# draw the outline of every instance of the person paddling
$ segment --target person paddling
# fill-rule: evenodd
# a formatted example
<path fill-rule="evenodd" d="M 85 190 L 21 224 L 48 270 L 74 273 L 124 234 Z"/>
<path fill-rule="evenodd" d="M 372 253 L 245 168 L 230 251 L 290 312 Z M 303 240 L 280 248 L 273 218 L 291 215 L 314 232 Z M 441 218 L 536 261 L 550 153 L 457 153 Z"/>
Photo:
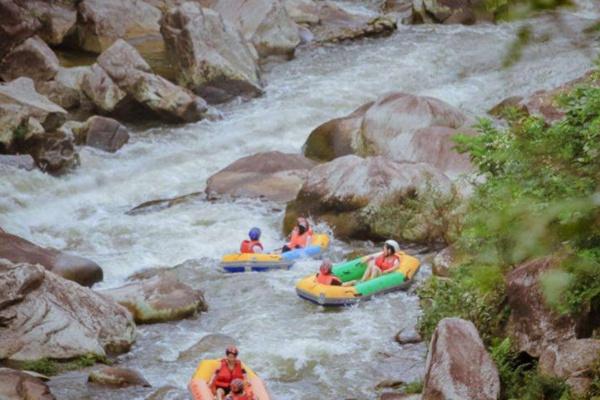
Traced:
<path fill-rule="evenodd" d="M 249 232 L 249 240 L 243 240 L 240 246 L 240 253 L 263 253 L 263 246 L 260 241 L 261 231 L 258 227 L 253 227 Z"/>
<path fill-rule="evenodd" d="M 238 379 L 242 380 L 242 382 L 246 380 L 246 372 L 242 367 L 241 363 L 237 358 L 239 353 L 237 348 L 234 346 L 228 346 L 226 349 L 226 358 L 221 359 L 221 365 L 214 373 L 209 382 L 209 385 L 215 394 L 217 400 L 224 400 L 224 396 L 228 394 L 231 390 L 231 384 L 233 380 Z"/>
<path fill-rule="evenodd" d="M 324 285 L 331 285 L 338 286 L 342 284 L 341 280 L 336 276 L 332 274 L 332 264 L 330 260 L 324 260 L 320 266 L 319 274 L 317 272 L 317 282 Z"/>
<path fill-rule="evenodd" d="M 231 390 L 230 394 L 225 397 L 225 400 L 254 400 L 254 397 L 251 392 L 245 391 L 245 387 L 244 382 L 240 379 L 234 379 L 231 383 Z"/>
<path fill-rule="evenodd" d="M 298 217 L 296 225 L 292 231 L 290 240 L 287 244 L 282 247 L 282 252 L 290 251 L 296 249 L 303 248 L 307 246 L 311 243 L 312 235 L 313 233 L 306 218 Z"/>
<path fill-rule="evenodd" d="M 383 251 L 376 257 L 369 257 L 367 267 L 360 281 L 361 282 L 367 281 L 376 277 L 393 272 L 399 269 L 400 265 L 400 255 L 398 254 L 400 247 L 396 241 L 391 239 L 384 242 Z M 354 285 L 358 282 L 356 280 L 352 281 L 346 282 L 342 286 L 350 286 Z"/>

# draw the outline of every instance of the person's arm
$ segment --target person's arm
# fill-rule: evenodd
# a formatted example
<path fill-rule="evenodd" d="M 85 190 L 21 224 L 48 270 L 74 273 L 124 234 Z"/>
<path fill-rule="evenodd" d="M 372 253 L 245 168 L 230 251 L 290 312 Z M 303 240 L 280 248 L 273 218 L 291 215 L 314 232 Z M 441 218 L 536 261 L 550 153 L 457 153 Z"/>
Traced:
<path fill-rule="evenodd" d="M 219 371 L 219 369 L 216 369 L 209 381 L 208 384 L 208 385 L 210 388 L 213 384 Z"/>
<path fill-rule="evenodd" d="M 257 245 L 256 245 L 252 247 L 253 252 L 256 253 L 263 253 L 263 250 L 261 246 Z"/>

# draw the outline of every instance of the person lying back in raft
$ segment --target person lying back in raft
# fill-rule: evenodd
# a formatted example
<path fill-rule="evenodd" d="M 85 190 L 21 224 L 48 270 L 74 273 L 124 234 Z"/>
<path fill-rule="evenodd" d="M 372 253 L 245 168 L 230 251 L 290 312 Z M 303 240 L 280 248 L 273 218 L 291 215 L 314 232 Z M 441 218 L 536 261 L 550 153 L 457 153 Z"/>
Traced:
<path fill-rule="evenodd" d="M 259 240 L 261 235 L 261 230 L 257 227 L 253 227 L 249 232 L 249 240 L 243 240 L 240 246 L 240 253 L 263 253 L 263 246 Z"/>
<path fill-rule="evenodd" d="M 320 266 L 320 270 L 317 274 L 317 282 L 324 285 L 329 285 L 340 286 L 342 283 L 340 279 L 336 276 L 332 274 L 332 265 L 331 261 L 326 259 L 322 263 Z"/>
<path fill-rule="evenodd" d="M 240 379 L 234 379 L 231 383 L 231 392 L 225 398 L 225 400 L 253 400 L 254 396 L 246 390 L 245 392 L 245 387 L 244 382 Z"/>
<path fill-rule="evenodd" d="M 238 349 L 234 346 L 228 346 L 226 349 L 226 358 L 221 359 L 221 365 L 214 373 L 209 382 L 209 386 L 215 394 L 217 400 L 224 400 L 224 398 L 231 390 L 231 384 L 234 379 L 241 379 L 243 383 L 246 379 L 246 372 L 242 367 L 240 360 L 237 359 L 237 355 L 239 354 Z"/>
<path fill-rule="evenodd" d="M 359 282 L 363 282 L 398 270 L 400 266 L 400 255 L 398 254 L 400 247 L 396 241 L 391 239 L 384 242 L 383 251 L 378 257 L 370 257 L 368 260 L 368 265 L 360 281 Z M 348 286 L 355 285 L 358 281 L 355 280 L 344 283 L 343 286 Z"/>
<path fill-rule="evenodd" d="M 301 248 L 308 246 L 311 242 L 312 235 L 313 233 L 306 218 L 298 217 L 296 225 L 292 231 L 290 240 L 287 244 L 282 247 L 282 253 L 296 249 Z"/>

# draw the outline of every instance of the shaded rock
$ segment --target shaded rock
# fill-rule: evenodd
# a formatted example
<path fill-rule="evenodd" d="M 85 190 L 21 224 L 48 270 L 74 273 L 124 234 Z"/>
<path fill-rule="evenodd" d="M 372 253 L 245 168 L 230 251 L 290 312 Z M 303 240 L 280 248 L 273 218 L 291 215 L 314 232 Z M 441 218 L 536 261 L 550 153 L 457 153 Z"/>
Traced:
<path fill-rule="evenodd" d="M 129 138 L 129 133 L 127 129 L 117 121 L 113 119 L 99 116 L 93 116 L 87 120 L 83 126 L 78 131 L 78 143 L 83 144 L 109 152 L 115 152 L 128 142 Z"/>
<path fill-rule="evenodd" d="M 144 399 L 147 400 L 188 400 L 189 396 L 188 392 L 179 388 L 172 386 L 163 386 L 155 391 Z"/>
<path fill-rule="evenodd" d="M 540 277 L 546 272 L 551 270 L 557 266 L 558 260 L 551 257 L 546 257 L 522 264 L 506 275 L 507 290 L 506 288 L 507 300 L 511 310 L 507 327 L 507 332 L 519 351 L 528 353 L 532 357 L 538 358 L 544 349 L 551 345 L 567 341 L 576 337 L 578 322 L 575 318 L 569 315 L 562 315 L 550 308 L 546 303 L 540 284 Z"/>
<path fill-rule="evenodd" d="M 287 13 L 284 6 L 280 0 L 231 0 L 226 2 L 222 1 L 213 2 L 211 7 L 220 13 L 225 19 L 231 23 L 242 33 L 246 40 L 253 44 L 261 58 L 265 58 L 273 56 L 277 57 L 292 58 L 296 47 L 300 44 L 300 39 L 296 25 Z"/>
<path fill-rule="evenodd" d="M 6 167 L 22 169 L 29 171 L 35 169 L 35 163 L 33 159 L 30 155 L 0 155 L 0 167 Z"/>
<path fill-rule="evenodd" d="M 16 46 L 34 34 L 41 26 L 39 22 L 32 13 L 25 12 L 15 0 L 0 0 L 0 60 Z"/>
<path fill-rule="evenodd" d="M 592 382 L 591 378 L 593 365 L 600 357 L 600 340 L 594 339 L 573 339 L 554 345 L 548 346 L 541 354 L 539 360 L 539 371 L 543 374 L 560 378 L 565 379 L 575 392 L 575 394 L 582 395 L 586 392 Z"/>
<path fill-rule="evenodd" d="M 225 195 L 236 197 L 264 198 L 269 200 L 285 202 L 295 198 L 303 184 L 309 170 L 316 164 L 301 155 L 284 153 L 273 151 L 257 154 L 239 159 L 225 168 L 213 175 L 207 180 L 206 193 L 209 198 L 215 198 Z"/>
<path fill-rule="evenodd" d="M 348 155 L 317 166 L 310 170 L 307 179 L 294 202 L 289 204 L 286 213 L 286 221 L 300 214 L 321 218 L 331 226 L 337 238 L 378 239 L 393 237 L 413 241 L 435 241 L 447 236 L 450 230 L 455 230 L 457 222 L 450 219 L 451 209 L 440 210 L 432 199 L 453 196 L 453 186 L 447 177 L 427 164 L 401 163 L 382 157 L 372 157 L 364 159 L 353 155 Z"/>
<path fill-rule="evenodd" d="M 0 259 L 5 259 L 15 263 L 21 263 L 40 264 L 48 270 L 67 279 L 77 282 L 82 285 L 91 286 L 95 283 L 101 281 L 103 277 L 102 269 L 98 265 L 92 261 L 84 258 L 72 255 L 50 248 L 44 248 L 36 245 L 24 239 L 0 230 Z"/>
<path fill-rule="evenodd" d="M 40 379 L 28 373 L 7 368 L 0 368 L 0 398 L 4 400 L 54 400 L 55 398 L 51 393 L 47 385 Z"/>
<path fill-rule="evenodd" d="M 502 118 L 505 112 L 510 108 L 516 108 L 526 113 L 528 113 L 527 107 L 521 104 L 523 97 L 519 96 L 512 96 L 503 100 L 499 103 L 492 107 L 488 112 L 491 115 L 498 118 Z"/>
<path fill-rule="evenodd" d="M 460 399 L 495 400 L 499 398 L 500 392 L 500 382 L 497 369 L 493 361 L 487 352 L 478 332 L 472 322 L 458 318 L 446 318 L 439 322 L 432 337 L 426 363 L 426 371 L 422 396 L 423 400 L 452 399 Z"/>
<path fill-rule="evenodd" d="M 91 103 L 83 91 L 82 86 L 83 80 L 90 72 L 90 67 L 79 67 L 67 68 L 59 67 L 58 72 L 52 81 L 36 82 L 36 88 L 38 92 L 48 97 L 48 99 L 67 110 L 81 107 L 82 108 L 91 109 Z"/>
<path fill-rule="evenodd" d="M 119 288 L 101 291 L 102 293 L 125 307 L 131 312 L 138 323 L 146 323 L 161 322 L 181 319 L 207 309 L 202 292 L 194 289 L 172 277 L 166 274 L 162 274 L 146 280 L 132 283 Z"/>
<path fill-rule="evenodd" d="M 452 245 L 445 248 L 441 251 L 433 258 L 432 267 L 432 271 L 434 275 L 444 277 L 449 277 L 451 268 L 455 265 L 456 262 L 455 247 Z"/>
<path fill-rule="evenodd" d="M 411 22 L 416 24 L 421 23 L 465 24 L 470 25 L 480 22 L 489 21 L 494 21 L 494 15 L 486 10 L 481 1 L 477 0 L 413 0 L 412 15 Z"/>
<path fill-rule="evenodd" d="M 97 64 L 93 64 L 84 75 L 82 79 L 81 86 L 82 90 L 98 109 L 105 112 L 112 112 L 125 97 L 126 93 L 118 87 L 107 73 Z"/>
<path fill-rule="evenodd" d="M 332 2 L 324 2 L 319 9 L 319 24 L 313 27 L 312 31 L 315 36 L 316 41 L 323 43 L 328 42 L 336 42 L 348 40 L 354 40 L 366 37 L 387 36 L 397 29 L 396 18 L 386 15 L 373 17 L 365 15 L 350 13 Z"/>
<path fill-rule="evenodd" d="M 237 344 L 235 340 L 229 336 L 221 334 L 210 334 L 203 337 L 195 344 L 180 353 L 177 362 L 187 362 L 196 361 L 204 357 L 208 354 L 213 354 L 222 353 L 225 348 L 230 345 L 235 345 Z"/>
<path fill-rule="evenodd" d="M 44 129 L 49 130 L 54 129 L 64 122 L 65 116 L 67 113 L 64 109 L 51 102 L 45 97 L 36 92 L 33 82 L 30 78 L 19 78 L 8 83 L 0 85 L 0 144 L 7 148 L 11 148 L 15 140 L 23 141 L 37 134 L 43 133 Z M 40 133 L 39 126 L 39 122 L 43 127 Z M 37 126 L 31 119 L 35 119 L 38 123 Z"/>
<path fill-rule="evenodd" d="M 44 81 L 52 79 L 57 73 L 59 68 L 59 63 L 58 59 L 52 50 L 39 37 L 35 36 L 28 39 L 18 46 L 13 49 L 2 61 L 0 65 L 0 78 L 6 81 L 10 81 L 20 77 L 28 77 L 36 81 Z"/>
<path fill-rule="evenodd" d="M 75 149 L 74 138 L 64 132 L 58 131 L 35 136 L 26 142 L 25 146 L 34 159 L 39 169 L 50 174 L 59 175 L 65 173 L 79 165 L 79 156 Z"/>
<path fill-rule="evenodd" d="M 0 288 L 4 296 L 0 308 L 0 359 L 18 362 L 45 358 L 58 359 L 68 359 L 91 354 L 103 357 L 109 352 L 122 352 L 128 350 L 135 338 L 135 325 L 130 314 L 127 310 L 87 288 L 46 271 L 42 266 L 22 263 L 13 264 L 5 260 L 0 262 Z"/>
<path fill-rule="evenodd" d="M 98 63 L 108 74 L 115 83 L 134 100 L 155 113 L 155 115 L 170 121 L 183 122 L 193 122 L 201 119 L 207 114 L 207 105 L 203 99 L 157 75 L 153 74 L 149 66 L 133 47 L 122 40 L 118 40 L 98 57 Z"/>
<path fill-rule="evenodd" d="M 101 369 L 93 371 L 89 374 L 88 381 L 93 383 L 110 386 L 124 387 L 131 386 L 136 386 L 151 387 L 150 383 L 137 371 L 128 368 L 114 367 L 104 367 Z"/>
<path fill-rule="evenodd" d="M 423 341 L 415 326 L 411 326 L 413 327 L 406 328 L 398 332 L 395 337 L 396 342 L 402 345 L 406 344 L 410 344 L 419 343 Z"/>
<path fill-rule="evenodd" d="M 226 101 L 236 96 L 253 97 L 262 94 L 260 78 L 256 58 L 241 35 L 232 25 L 224 22 L 219 13 L 209 9 L 203 9 L 196 3 L 188 2 L 166 14 L 162 22 L 161 29 L 169 50 L 175 62 L 177 73 L 177 80 L 179 84 L 192 90 L 208 101 L 214 103 Z"/>
<path fill-rule="evenodd" d="M 194 192 L 192 193 L 168 199 L 160 199 L 148 201 L 138 205 L 126 212 L 127 215 L 135 215 L 158 211 L 191 201 L 200 199 L 204 199 L 206 196 L 204 192 Z"/>
<path fill-rule="evenodd" d="M 35 16 L 41 25 L 37 33 L 45 42 L 51 45 L 60 45 L 68 34 L 74 30 L 77 19 L 76 1 L 69 0 L 65 1 L 59 0 L 21 0 L 19 3 L 30 13 Z"/>

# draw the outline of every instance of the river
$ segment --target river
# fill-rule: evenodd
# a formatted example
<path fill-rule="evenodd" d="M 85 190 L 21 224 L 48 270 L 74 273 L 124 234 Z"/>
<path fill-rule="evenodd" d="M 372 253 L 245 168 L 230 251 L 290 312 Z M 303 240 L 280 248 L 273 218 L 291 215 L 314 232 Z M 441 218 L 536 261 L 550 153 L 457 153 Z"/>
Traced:
<path fill-rule="evenodd" d="M 522 59 L 512 69 L 502 69 L 502 60 L 519 24 L 463 26 L 402 26 L 391 37 L 348 44 L 300 50 L 294 60 L 267 68 L 265 96 L 246 103 L 233 102 L 221 108 L 224 117 L 221 121 L 149 128 L 135 127 L 130 143 L 114 155 L 85 147 L 81 149 L 81 167 L 60 179 L 37 172 L 0 170 L 0 227 L 44 246 L 51 246 L 95 260 L 104 268 L 105 279 L 100 288 L 118 287 L 133 273 L 150 267 L 179 265 L 196 273 L 194 284 L 203 289 L 211 310 L 196 318 L 175 323 L 139 326 L 139 338 L 131 353 L 120 356 L 120 364 L 138 369 L 155 388 L 169 384 L 183 390 L 197 362 L 177 362 L 178 354 L 208 334 L 222 333 L 237 339 L 242 358 L 265 379 L 274 399 L 376 399 L 375 384 L 384 379 L 411 381 L 422 378 L 426 349 L 424 344 L 399 346 L 392 339 L 401 328 L 414 326 L 419 315 L 418 300 L 413 291 L 392 294 L 355 307 L 329 311 L 302 301 L 293 293 L 296 280 L 316 270 L 319 261 L 301 261 L 291 271 L 227 276 L 215 271 L 221 254 L 235 250 L 251 226 L 261 226 L 266 249 L 278 247 L 283 240 L 281 229 L 284 206 L 251 200 L 209 202 L 197 199 L 165 210 L 130 216 L 124 213 L 141 202 L 204 190 L 206 178 L 237 159 L 261 151 L 299 152 L 310 131 L 327 120 L 345 115 L 364 103 L 392 90 L 438 97 L 476 118 L 505 97 L 529 94 L 538 89 L 551 88 L 579 76 L 592 66 L 592 52 L 581 49 L 581 29 L 600 15 L 599 7 L 592 0 L 581 2 L 581 9 L 562 13 L 563 25 L 558 27 L 550 16 L 534 21 L 537 34 L 553 31 L 553 35 L 526 48 Z M 150 389 L 102 390 L 87 386 L 81 373 L 69 373 L 49 382 L 58 399 L 143 399 Z M 334 239 L 331 256 L 336 262 L 353 247 Z M 430 272 L 425 256 L 419 280 Z M 206 356 L 222 356 L 214 351 Z"/>

